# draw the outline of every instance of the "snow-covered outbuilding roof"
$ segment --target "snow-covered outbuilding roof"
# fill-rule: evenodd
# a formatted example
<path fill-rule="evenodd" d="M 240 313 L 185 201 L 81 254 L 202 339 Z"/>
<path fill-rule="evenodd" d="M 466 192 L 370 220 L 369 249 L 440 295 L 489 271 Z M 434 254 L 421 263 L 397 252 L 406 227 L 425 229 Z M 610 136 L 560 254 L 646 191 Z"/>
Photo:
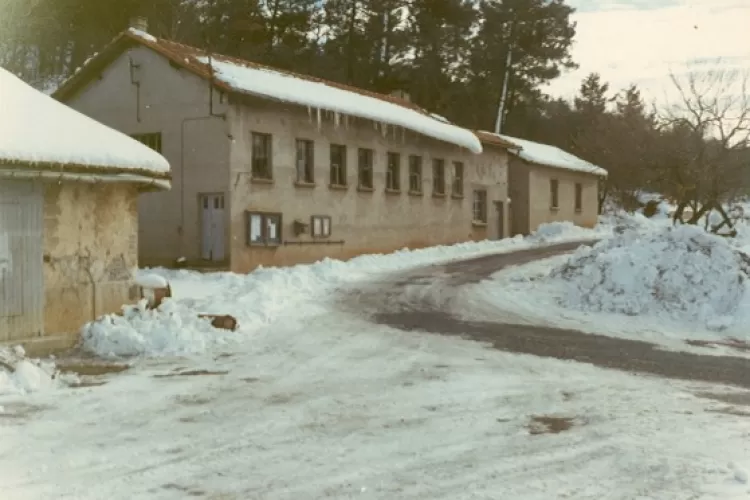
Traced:
<path fill-rule="evenodd" d="M 523 160 L 527 162 L 549 167 L 591 174 L 604 177 L 609 174 L 606 170 L 554 146 L 509 136 L 497 134 L 485 131 L 478 131 L 477 135 L 484 141 L 491 143 L 498 140 L 509 146 L 509 151 Z"/>
<path fill-rule="evenodd" d="M 130 29 L 121 34 L 95 57 L 90 60 L 55 92 L 54 97 L 64 101 L 76 92 L 80 86 L 110 61 L 113 56 L 129 45 L 136 44 L 148 47 L 170 60 L 174 64 L 212 82 L 217 88 L 231 93 L 246 94 L 366 119 L 385 124 L 401 127 L 434 139 L 459 146 L 477 154 L 482 153 L 482 144 L 473 132 L 438 118 L 407 100 L 309 76 L 269 67 L 248 61 L 216 54 L 209 54 L 204 50 L 155 37 L 142 31 Z"/>
<path fill-rule="evenodd" d="M 170 166 L 164 157 L 141 143 L 78 112 L 33 88 L 6 70 L 0 68 L 0 171 L 5 174 L 12 169 L 22 172 L 35 171 L 52 171 L 63 174 L 85 174 L 130 175 L 133 182 L 145 182 L 147 178 L 169 180 Z"/>

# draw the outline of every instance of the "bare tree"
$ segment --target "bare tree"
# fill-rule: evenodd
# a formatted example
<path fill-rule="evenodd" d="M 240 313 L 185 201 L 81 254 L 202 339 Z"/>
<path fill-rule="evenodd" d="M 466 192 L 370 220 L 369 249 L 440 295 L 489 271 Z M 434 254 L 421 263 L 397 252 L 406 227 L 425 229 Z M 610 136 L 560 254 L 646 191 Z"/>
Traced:
<path fill-rule="evenodd" d="M 715 209 L 721 216 L 722 222 L 711 226 L 711 231 L 718 232 L 725 228 L 734 233 L 733 224 L 723 205 L 735 201 L 744 190 L 747 176 L 740 153 L 750 149 L 750 112 L 749 73 L 731 69 L 713 69 L 708 71 L 692 70 L 683 79 L 672 73 L 670 76 L 678 97 L 675 103 L 665 108 L 659 115 L 662 134 L 662 156 L 655 174 L 655 182 L 664 193 L 676 200 L 677 208 L 673 217 L 675 223 L 696 224 Z M 685 221 L 687 207 L 693 210 Z"/>

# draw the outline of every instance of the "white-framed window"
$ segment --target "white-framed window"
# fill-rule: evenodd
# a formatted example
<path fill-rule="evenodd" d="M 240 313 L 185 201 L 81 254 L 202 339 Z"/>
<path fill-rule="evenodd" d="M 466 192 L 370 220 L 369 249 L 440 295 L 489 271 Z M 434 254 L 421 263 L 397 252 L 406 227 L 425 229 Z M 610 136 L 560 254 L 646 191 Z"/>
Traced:
<path fill-rule="evenodd" d="M 282 213 L 253 212 L 249 211 L 247 213 L 247 244 L 250 246 L 273 246 L 280 245 L 282 241 Z"/>
<path fill-rule="evenodd" d="M 331 216 L 314 215 L 311 218 L 311 235 L 316 238 L 323 238 L 331 236 Z"/>

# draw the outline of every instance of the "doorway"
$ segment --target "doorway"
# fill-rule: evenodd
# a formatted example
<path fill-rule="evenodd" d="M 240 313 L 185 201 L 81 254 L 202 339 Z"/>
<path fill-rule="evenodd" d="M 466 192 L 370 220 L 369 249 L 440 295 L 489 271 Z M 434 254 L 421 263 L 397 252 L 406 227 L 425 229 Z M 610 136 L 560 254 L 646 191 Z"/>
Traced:
<path fill-rule="evenodd" d="M 225 261 L 225 195 L 221 193 L 219 194 L 201 194 L 199 203 L 201 208 L 201 258 L 205 260 L 216 261 Z"/>
<path fill-rule="evenodd" d="M 505 208 L 504 202 L 500 201 L 495 201 L 494 203 L 496 208 L 497 214 L 497 239 L 503 239 L 504 237 Z"/>

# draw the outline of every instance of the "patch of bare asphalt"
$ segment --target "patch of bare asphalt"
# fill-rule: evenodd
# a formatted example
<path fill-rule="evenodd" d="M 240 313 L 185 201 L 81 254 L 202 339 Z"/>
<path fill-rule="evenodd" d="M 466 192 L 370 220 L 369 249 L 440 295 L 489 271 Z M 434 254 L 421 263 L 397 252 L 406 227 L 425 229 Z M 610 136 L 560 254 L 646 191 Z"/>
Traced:
<path fill-rule="evenodd" d="M 230 373 L 227 371 L 215 371 L 209 370 L 202 369 L 198 370 L 191 370 L 179 371 L 179 370 L 168 373 L 160 374 L 156 374 L 152 376 L 155 378 L 165 378 L 185 376 L 205 376 L 220 375 L 224 375 Z"/>
<path fill-rule="evenodd" d="M 448 308 L 438 306 L 428 300 L 419 299 L 418 289 L 421 285 L 440 283 L 447 289 L 443 295 L 450 297 L 452 288 L 480 282 L 503 268 L 520 265 L 570 252 L 591 241 L 581 241 L 503 254 L 499 254 L 418 269 L 402 275 L 344 291 L 341 298 L 341 305 L 344 309 L 364 315 L 374 322 L 407 331 L 417 331 L 454 336 L 487 343 L 498 350 L 587 363 L 606 368 L 678 379 L 726 384 L 750 389 L 750 360 L 741 357 L 702 355 L 692 353 L 666 351 L 651 343 L 585 333 L 573 330 L 485 321 L 467 321 L 445 312 Z"/>
<path fill-rule="evenodd" d="M 576 422 L 574 418 L 568 417 L 542 416 L 532 416 L 527 426 L 530 435 L 551 434 L 558 434 L 572 428 Z"/>

